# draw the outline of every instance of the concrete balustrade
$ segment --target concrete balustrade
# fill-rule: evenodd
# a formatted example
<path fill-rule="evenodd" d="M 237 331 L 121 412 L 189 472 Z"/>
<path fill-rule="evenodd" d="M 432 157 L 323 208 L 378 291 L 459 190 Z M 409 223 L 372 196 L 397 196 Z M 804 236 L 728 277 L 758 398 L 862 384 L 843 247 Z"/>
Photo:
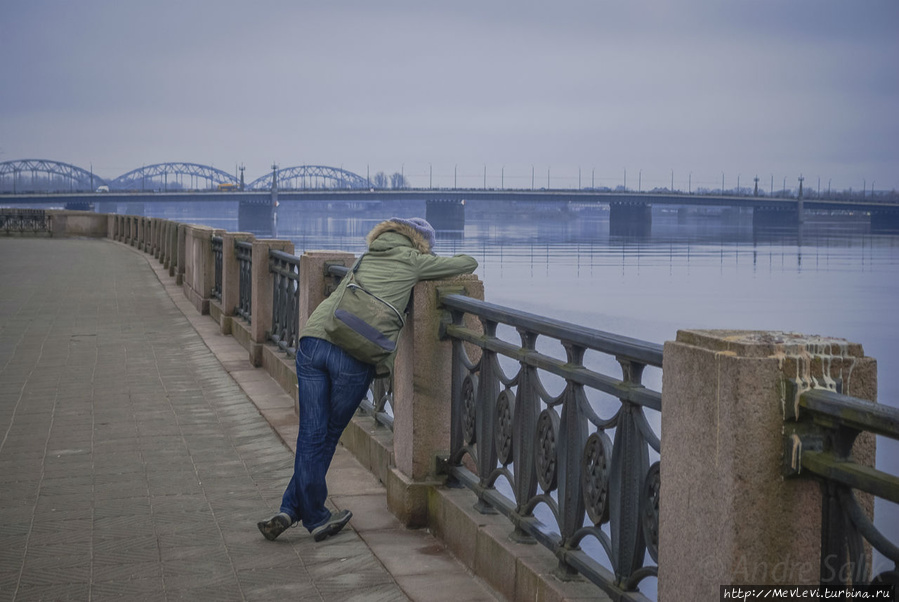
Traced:
<path fill-rule="evenodd" d="M 837 339 L 768 332 L 716 331 L 683 331 L 664 347 L 659 556 L 659 599 L 666 601 L 718 599 L 720 585 L 817 583 L 820 565 L 821 493 L 815 480 L 783 478 L 784 408 L 795 402 L 790 385 L 841 384 L 843 393 L 874 402 L 877 392 L 875 359 L 865 356 L 860 345 Z M 360 414 L 345 431 L 342 443 L 385 484 L 388 506 L 401 521 L 411 527 L 429 526 L 466 563 L 510 599 L 589 599 L 600 591 L 584 580 L 566 584 L 551 576 L 556 560 L 545 548 L 510 542 L 511 524 L 502 516 L 486 516 L 470 509 L 476 498 L 468 491 L 444 488 L 434 460 L 449 447 L 451 343 L 438 338 L 443 312 L 437 305 L 437 290 L 443 287 L 463 288 L 467 295 L 483 299 L 484 286 L 474 275 L 442 281 L 418 283 L 397 358 L 394 384 L 393 431 Z M 214 278 L 212 228 L 125 216 L 87 218 L 79 212 L 58 212 L 53 235 L 83 235 L 88 221 L 111 238 L 159 254 L 199 312 L 214 314 L 224 334 L 230 333 L 244 345 L 253 366 L 263 366 L 295 398 L 297 389 L 292 359 L 266 340 L 271 327 L 272 281 L 268 266 L 270 248 L 293 253 L 289 240 L 255 240 L 251 234 L 218 232 L 223 237 L 222 302 L 209 302 Z M 326 268 L 331 262 L 350 267 L 355 258 L 348 252 L 310 251 L 300 257 L 300 327 L 335 285 Z M 233 317 L 240 285 L 233 245 L 239 239 L 253 242 L 252 323 Z M 862 436 L 856 444 L 855 460 L 873 466 L 874 437 Z"/>

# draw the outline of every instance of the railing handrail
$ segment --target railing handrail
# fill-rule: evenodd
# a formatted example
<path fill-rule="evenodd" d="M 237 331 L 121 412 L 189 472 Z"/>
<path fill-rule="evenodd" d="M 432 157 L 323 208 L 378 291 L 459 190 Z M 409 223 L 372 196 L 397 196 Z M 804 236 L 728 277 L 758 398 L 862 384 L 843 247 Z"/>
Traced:
<path fill-rule="evenodd" d="M 275 249 L 269 249 L 269 258 L 281 260 L 293 265 L 300 266 L 300 258 L 292 253 L 287 253 L 283 251 Z"/>
<path fill-rule="evenodd" d="M 439 300 L 444 307 L 470 313 L 486 319 L 511 325 L 587 348 L 657 367 L 662 367 L 663 346 L 658 344 L 582 326 L 475 299 L 458 293 L 440 295 Z"/>
<path fill-rule="evenodd" d="M 873 403 L 825 389 L 812 389 L 803 393 L 800 397 L 799 408 L 804 408 L 816 418 L 826 417 L 829 421 L 861 431 L 865 431 L 899 440 L 899 408 Z"/>
<path fill-rule="evenodd" d="M 349 272 L 350 268 L 346 266 L 338 265 L 328 265 L 328 271 L 330 275 L 342 278 Z"/>
<path fill-rule="evenodd" d="M 861 539 L 865 540 L 887 558 L 899 565 L 899 547 L 876 528 L 854 495 L 854 490 L 899 504 L 899 477 L 855 461 L 852 456 L 854 443 L 859 435 L 866 433 L 899 440 L 899 409 L 849 396 L 827 389 L 816 388 L 804 391 L 798 396 L 798 406 L 794 412 L 787 408 L 785 424 L 800 423 L 785 433 L 785 474 L 792 476 L 810 474 L 819 479 L 822 485 L 822 557 L 828 560 L 822 564 L 822 584 L 845 584 L 850 574 L 843 570 L 831 570 L 825 575 L 824 567 L 836 563 L 850 568 L 852 582 L 867 583 L 870 578 Z"/>

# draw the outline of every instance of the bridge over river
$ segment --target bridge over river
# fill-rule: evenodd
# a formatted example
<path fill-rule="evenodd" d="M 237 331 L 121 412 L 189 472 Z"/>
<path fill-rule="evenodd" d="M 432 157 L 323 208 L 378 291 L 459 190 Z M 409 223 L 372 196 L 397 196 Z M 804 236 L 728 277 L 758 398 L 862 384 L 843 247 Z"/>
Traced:
<path fill-rule="evenodd" d="M 899 201 L 866 199 L 805 199 L 746 196 L 624 192 L 602 192 L 589 190 L 407 189 L 371 189 L 321 189 L 219 192 L 135 192 L 6 194 L 0 197 L 0 205 L 12 207 L 48 206 L 113 213 L 143 214 L 145 205 L 162 203 L 213 202 L 237 202 L 243 216 L 261 224 L 271 219 L 274 210 L 280 203 L 301 202 L 368 203 L 375 202 L 416 202 L 425 204 L 429 218 L 446 229 L 457 229 L 464 221 L 465 205 L 488 203 L 524 211 L 550 208 L 559 211 L 575 211 L 594 206 L 609 210 L 611 232 L 626 234 L 648 234 L 651 229 L 653 207 L 689 208 L 727 208 L 753 211 L 753 226 L 787 228 L 798 226 L 808 212 L 870 216 L 872 231 L 899 231 Z"/>
<path fill-rule="evenodd" d="M 478 188 L 408 188 L 402 177 L 390 188 L 376 186 L 370 179 L 340 168 L 316 165 L 303 165 L 281 169 L 274 165 L 271 172 L 248 183 L 244 182 L 242 169 L 239 177 L 216 168 L 194 163 L 160 163 L 135 169 L 113 179 L 106 180 L 83 168 L 56 161 L 30 159 L 0 162 L 0 193 L 0 205 L 12 207 L 37 206 L 143 215 L 143 205 L 154 203 L 232 201 L 239 203 L 242 215 L 248 223 L 268 223 L 280 202 L 309 201 L 360 203 L 377 202 L 421 202 L 426 204 L 428 217 L 446 229 L 457 229 L 464 224 L 465 203 L 505 203 L 518 210 L 545 208 L 564 211 L 592 206 L 608 207 L 610 215 L 610 229 L 613 233 L 642 235 L 651 232 L 652 207 L 720 207 L 752 210 L 754 225 L 760 227 L 792 227 L 802 223 L 806 211 L 870 215 L 873 231 L 899 231 L 899 197 L 865 194 L 860 198 L 803 198 L 802 185 L 794 199 L 785 189 L 783 197 L 757 195 L 734 195 L 722 194 L 686 194 L 678 192 L 612 192 L 593 189 L 504 189 Z"/>

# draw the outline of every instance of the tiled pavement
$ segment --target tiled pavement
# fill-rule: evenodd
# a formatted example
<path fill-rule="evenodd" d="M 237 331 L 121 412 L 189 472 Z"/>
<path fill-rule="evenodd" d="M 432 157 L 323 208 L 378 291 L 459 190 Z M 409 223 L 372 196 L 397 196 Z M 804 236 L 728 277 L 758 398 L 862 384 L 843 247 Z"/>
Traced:
<path fill-rule="evenodd" d="M 317 545 L 303 528 L 288 531 L 276 542 L 266 542 L 257 531 L 254 522 L 275 512 L 292 466 L 292 453 L 268 422 L 277 427 L 287 442 L 295 431 L 290 400 L 269 378 L 250 368 L 236 341 L 220 335 L 209 317 L 197 315 L 146 256 L 112 241 L 0 238 L 0 601 L 13 600 L 493 600 L 493 594 L 469 574 L 428 533 L 403 530 L 387 511 L 382 488 L 345 450 L 338 453 L 329 476 L 333 506 L 354 509 L 353 527 Z"/>

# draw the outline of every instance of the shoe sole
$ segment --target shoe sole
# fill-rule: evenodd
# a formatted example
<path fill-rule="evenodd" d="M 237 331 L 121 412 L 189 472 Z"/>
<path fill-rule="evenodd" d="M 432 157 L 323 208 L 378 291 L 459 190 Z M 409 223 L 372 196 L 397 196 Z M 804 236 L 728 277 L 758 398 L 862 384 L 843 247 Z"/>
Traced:
<path fill-rule="evenodd" d="M 345 510 L 343 515 L 338 519 L 328 523 L 313 531 L 313 537 L 316 542 L 320 542 L 329 537 L 337 534 L 346 526 L 352 517 L 352 512 Z"/>

